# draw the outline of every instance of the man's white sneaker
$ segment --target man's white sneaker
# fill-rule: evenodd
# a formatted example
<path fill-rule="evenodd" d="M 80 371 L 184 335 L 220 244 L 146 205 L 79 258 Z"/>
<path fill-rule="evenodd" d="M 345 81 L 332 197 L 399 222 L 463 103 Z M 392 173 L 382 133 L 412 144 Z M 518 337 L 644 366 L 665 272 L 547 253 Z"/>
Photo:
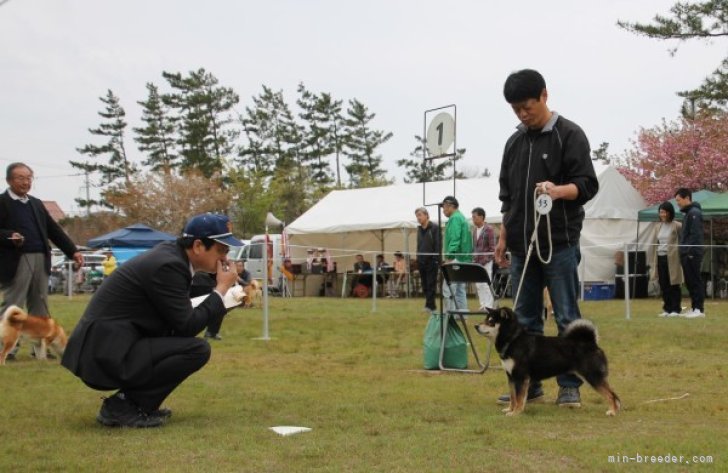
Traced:
<path fill-rule="evenodd" d="M 680 315 L 680 314 L 676 312 L 672 312 L 668 314 L 667 317 L 679 317 Z"/>
<path fill-rule="evenodd" d="M 670 315 L 665 311 L 664 311 L 659 314 L 658 313 L 658 317 L 667 317 Z"/>
<path fill-rule="evenodd" d="M 694 318 L 705 317 L 705 313 L 698 309 L 694 309 L 684 315 L 685 318 Z"/>

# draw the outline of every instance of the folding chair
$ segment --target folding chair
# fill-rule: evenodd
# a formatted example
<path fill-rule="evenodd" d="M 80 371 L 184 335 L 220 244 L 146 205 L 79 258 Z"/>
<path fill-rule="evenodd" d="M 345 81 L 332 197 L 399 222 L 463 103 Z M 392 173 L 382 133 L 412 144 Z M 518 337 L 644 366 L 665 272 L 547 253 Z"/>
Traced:
<path fill-rule="evenodd" d="M 511 289 L 510 268 L 500 268 L 494 267 L 493 271 L 493 275 L 491 288 L 495 295 L 495 299 L 502 299 L 510 296 Z"/>
<path fill-rule="evenodd" d="M 465 319 L 465 315 L 487 315 L 486 311 L 470 311 L 467 307 L 463 308 L 458 307 L 452 290 L 451 283 L 487 283 L 496 300 L 491 281 L 485 266 L 475 263 L 469 263 L 455 262 L 443 264 L 441 270 L 444 278 L 443 283 L 448 285 L 450 289 L 451 299 L 453 309 L 443 311 L 442 333 L 439 362 L 440 369 L 446 371 L 454 371 L 479 374 L 485 372 L 489 366 L 493 343 L 489 338 L 485 364 L 481 362 L 476 346 L 473 342 Z M 464 369 L 448 368 L 443 365 L 443 360 L 445 348 L 445 335 L 450 317 L 461 324 L 479 369 Z"/>

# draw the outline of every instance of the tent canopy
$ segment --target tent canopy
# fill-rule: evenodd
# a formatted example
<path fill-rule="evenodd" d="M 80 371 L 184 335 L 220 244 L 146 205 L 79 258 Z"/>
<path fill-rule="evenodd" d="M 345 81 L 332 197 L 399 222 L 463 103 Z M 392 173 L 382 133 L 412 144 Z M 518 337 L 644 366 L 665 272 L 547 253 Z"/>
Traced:
<path fill-rule="evenodd" d="M 364 231 L 375 231 L 407 228 L 413 229 L 418 226 L 414 213 L 415 209 L 423 205 L 423 201 L 428 204 L 440 204 L 445 196 L 456 195 L 459 202 L 460 209 L 468 218 L 473 207 L 484 207 L 488 223 L 500 223 L 501 219 L 500 208 L 501 204 L 498 198 L 499 186 L 496 178 L 475 178 L 456 181 L 454 193 L 452 180 L 427 183 L 424 188 L 422 183 L 402 184 L 380 187 L 332 191 L 297 219 L 286 227 L 286 232 L 291 235 L 346 233 Z M 429 212 L 432 219 L 437 220 L 437 206 L 429 207 Z"/>
<path fill-rule="evenodd" d="M 88 246 L 93 248 L 108 247 L 123 247 L 150 248 L 163 241 L 176 240 L 175 236 L 156 230 L 142 224 L 134 224 L 92 239 L 88 240 Z"/>
<path fill-rule="evenodd" d="M 659 203 L 639 211 L 638 214 L 638 220 L 641 222 L 655 222 L 659 221 L 659 207 L 662 203 Z M 721 195 L 728 196 L 728 194 L 717 194 L 713 192 L 705 190 L 693 192 L 692 197 L 693 202 L 699 202 L 704 209 L 705 202 L 716 197 Z M 675 210 L 675 220 L 683 220 L 683 216 L 674 198 L 669 200 L 672 204 Z M 703 216 L 712 215 L 728 215 L 728 207 L 724 197 L 723 204 L 723 213 L 715 213 L 716 209 L 714 208 L 714 213 L 708 215 L 703 209 Z M 719 202 L 716 202 L 715 206 L 719 206 Z"/>
<path fill-rule="evenodd" d="M 702 211 L 704 216 L 713 217 L 723 217 L 728 216 L 728 192 L 725 193 L 715 194 L 701 202 Z"/>
<path fill-rule="evenodd" d="M 584 205 L 586 219 L 615 219 L 636 220 L 635 210 L 644 207 L 645 203 L 644 198 L 614 167 L 608 166 L 597 169 L 599 185 L 599 191 L 596 196 Z"/>

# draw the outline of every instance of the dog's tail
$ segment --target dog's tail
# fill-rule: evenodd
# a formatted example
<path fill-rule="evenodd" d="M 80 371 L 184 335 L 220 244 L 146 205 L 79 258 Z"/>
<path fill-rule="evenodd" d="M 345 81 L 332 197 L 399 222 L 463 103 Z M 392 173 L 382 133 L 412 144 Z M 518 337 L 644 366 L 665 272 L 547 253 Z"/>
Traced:
<path fill-rule="evenodd" d="M 27 313 L 23 311 L 20 307 L 14 305 L 10 305 L 3 314 L 2 319 L 3 323 L 21 322 L 27 319 Z"/>
<path fill-rule="evenodd" d="M 598 341 L 598 335 L 597 330 L 593 323 L 584 319 L 577 319 L 579 320 L 572 321 L 566 328 L 563 334 L 564 337 L 572 340 L 596 345 Z"/>

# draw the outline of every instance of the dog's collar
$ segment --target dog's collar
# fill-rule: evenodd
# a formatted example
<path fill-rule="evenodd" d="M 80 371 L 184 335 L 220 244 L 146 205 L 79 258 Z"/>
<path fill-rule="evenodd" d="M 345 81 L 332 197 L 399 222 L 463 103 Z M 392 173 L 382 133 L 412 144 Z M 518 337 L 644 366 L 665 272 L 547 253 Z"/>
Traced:
<path fill-rule="evenodd" d="M 523 329 L 520 327 L 518 327 L 514 334 L 505 344 L 501 350 L 499 350 L 499 354 L 502 359 L 506 359 L 506 353 L 511 344 L 523 333 Z"/>

